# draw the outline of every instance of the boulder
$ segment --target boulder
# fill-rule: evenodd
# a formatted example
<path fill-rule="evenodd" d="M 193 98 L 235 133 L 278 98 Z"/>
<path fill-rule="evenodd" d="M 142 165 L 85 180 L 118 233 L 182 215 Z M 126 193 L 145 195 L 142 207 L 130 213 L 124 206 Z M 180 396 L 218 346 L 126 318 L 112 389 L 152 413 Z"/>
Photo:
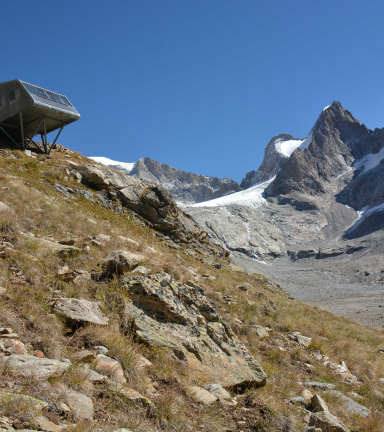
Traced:
<path fill-rule="evenodd" d="M 61 298 L 54 301 L 53 306 L 53 310 L 57 313 L 63 316 L 72 321 L 77 322 L 94 323 L 92 324 L 107 325 L 108 323 L 108 318 L 103 315 L 101 311 L 98 303 L 82 299 L 70 298 Z"/>
<path fill-rule="evenodd" d="M 91 382 L 92 383 L 101 383 L 105 381 L 106 377 L 100 374 L 89 368 L 89 365 L 85 364 L 87 365 L 83 365 L 77 369 L 77 370 L 84 379 Z"/>
<path fill-rule="evenodd" d="M 188 394 L 189 392 L 191 396 L 194 401 L 205 405 L 209 405 L 213 404 L 219 398 L 208 391 L 200 387 L 196 386 L 191 386 L 187 388 Z"/>
<path fill-rule="evenodd" d="M 55 253 L 61 257 L 66 258 L 64 257 L 69 257 L 78 255 L 81 251 L 80 249 L 74 246 L 64 245 L 60 244 L 56 242 L 45 239 L 37 238 L 26 235 L 24 236 L 31 241 L 35 242 L 38 248 L 36 252 L 40 255 L 45 255 Z"/>
<path fill-rule="evenodd" d="M 147 398 L 141 395 L 139 392 L 124 385 L 116 383 L 116 382 L 106 378 L 105 383 L 108 389 L 122 395 L 131 402 L 135 405 L 140 406 L 148 407 L 152 405 L 152 402 Z"/>
<path fill-rule="evenodd" d="M 313 412 L 329 411 L 328 407 L 326 403 L 319 395 L 316 394 L 312 397 L 311 402 L 311 407 Z"/>
<path fill-rule="evenodd" d="M 229 392 L 223 388 L 220 384 L 216 384 L 214 383 L 205 387 L 205 389 L 218 399 L 224 401 L 228 402 L 232 402 L 232 398 Z"/>
<path fill-rule="evenodd" d="M 326 411 L 314 413 L 310 416 L 309 426 L 314 426 L 315 428 L 319 428 L 323 431 L 342 432 L 350 432 L 350 430 L 335 416 Z"/>
<path fill-rule="evenodd" d="M 38 430 L 46 432 L 61 432 L 63 428 L 63 427 L 57 425 L 46 418 L 46 417 L 42 416 L 38 416 L 34 418 L 33 419 L 32 424 L 38 428 Z"/>
<path fill-rule="evenodd" d="M 0 360 L 0 367 L 5 368 L 11 374 L 44 379 L 54 376 L 60 375 L 67 371 L 71 365 L 70 361 L 65 359 L 61 360 L 42 358 L 30 355 L 11 355 Z"/>
<path fill-rule="evenodd" d="M 139 265 L 139 264 L 147 259 L 146 257 L 140 254 L 136 254 L 125 250 L 118 250 L 110 253 L 103 261 L 102 265 L 106 272 L 110 275 L 115 274 L 122 275 L 124 272 L 131 271 Z"/>
<path fill-rule="evenodd" d="M 100 373 L 109 377 L 114 381 L 120 384 L 126 384 L 126 379 L 124 375 L 124 372 L 119 362 L 105 355 L 99 354 L 96 358 L 95 366 L 95 370 Z"/>
<path fill-rule="evenodd" d="M 0 213 L 10 213 L 12 212 L 13 214 L 13 211 L 9 206 L 4 203 L 0 201 Z"/>
<path fill-rule="evenodd" d="M 14 404 L 16 405 L 25 412 L 29 412 L 35 415 L 42 411 L 44 408 L 48 407 L 48 403 L 28 395 L 25 395 L 17 393 L 7 392 L 0 392 L 0 404 L 3 405 Z"/>
<path fill-rule="evenodd" d="M 78 420 L 82 420 L 91 421 L 93 420 L 94 409 L 92 400 L 84 394 L 77 392 L 62 385 L 61 390 L 61 396 L 64 401 L 69 407 L 74 415 Z"/>
<path fill-rule="evenodd" d="M 226 388 L 237 387 L 258 386 L 266 384 L 266 376 L 261 367 L 255 360 L 242 342 L 238 339 L 225 319 L 220 316 L 215 305 L 205 294 L 204 290 L 198 286 L 184 285 L 165 273 L 133 277 L 129 275 L 121 279 L 120 283 L 126 290 L 130 300 L 125 300 L 124 317 L 126 326 L 133 326 L 138 339 L 145 344 L 152 346 L 161 346 L 170 350 L 177 359 L 187 364 L 197 374 L 201 374 Z"/>

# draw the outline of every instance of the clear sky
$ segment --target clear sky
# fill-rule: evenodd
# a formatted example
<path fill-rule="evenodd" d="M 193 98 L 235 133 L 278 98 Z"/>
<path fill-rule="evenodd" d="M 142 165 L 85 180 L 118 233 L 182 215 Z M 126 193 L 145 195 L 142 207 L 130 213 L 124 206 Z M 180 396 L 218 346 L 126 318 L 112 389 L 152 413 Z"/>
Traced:
<path fill-rule="evenodd" d="M 268 140 L 280 133 L 289 133 L 298 138 L 305 138 L 324 107 L 337 100 L 370 128 L 384 127 L 384 1 L 330 0 L 267 0 L 118 0 L 110 1 L 2 0 L 0 4 L 1 39 L 0 82 L 18 78 L 66 95 L 81 114 L 81 120 L 65 128 L 59 142 L 88 156 L 103 156 L 129 163 L 146 156 L 186 171 L 241 181 L 247 171 L 259 168 Z"/>

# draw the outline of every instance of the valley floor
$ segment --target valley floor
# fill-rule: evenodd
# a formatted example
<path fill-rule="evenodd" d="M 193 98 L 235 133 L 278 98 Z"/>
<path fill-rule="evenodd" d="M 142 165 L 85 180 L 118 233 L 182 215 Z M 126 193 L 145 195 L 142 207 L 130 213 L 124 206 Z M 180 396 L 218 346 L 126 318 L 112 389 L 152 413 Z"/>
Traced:
<path fill-rule="evenodd" d="M 384 328 L 384 285 L 370 282 L 358 281 L 356 274 L 358 270 L 353 262 L 349 260 L 340 260 L 338 266 L 328 260 L 307 259 L 293 262 L 287 257 L 280 258 L 266 264 L 245 257 L 239 254 L 231 255 L 235 262 L 249 272 L 255 272 L 263 274 L 279 283 L 283 289 L 289 292 L 295 299 L 330 311 L 339 316 L 344 316 L 371 327 Z M 367 273 L 381 271 L 376 269 L 370 269 Z"/>

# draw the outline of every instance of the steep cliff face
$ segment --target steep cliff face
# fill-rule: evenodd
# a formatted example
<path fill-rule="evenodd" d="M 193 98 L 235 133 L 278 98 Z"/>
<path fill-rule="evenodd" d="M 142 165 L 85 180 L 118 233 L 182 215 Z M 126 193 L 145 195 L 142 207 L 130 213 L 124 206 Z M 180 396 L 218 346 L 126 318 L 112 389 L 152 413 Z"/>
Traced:
<path fill-rule="evenodd" d="M 323 194 L 333 186 L 334 181 L 350 171 L 353 164 L 370 154 L 377 154 L 384 145 L 384 138 L 383 129 L 370 130 L 358 120 L 348 111 L 343 109 L 340 103 L 336 101 L 324 109 L 311 131 L 306 143 L 293 152 L 287 163 L 283 166 L 265 192 L 267 196 L 279 196 L 295 193 L 313 195 Z"/>
<path fill-rule="evenodd" d="M 304 142 L 304 140 L 297 139 L 288 134 L 281 134 L 272 138 L 266 147 L 263 161 L 257 171 L 253 170 L 247 173 L 240 186 L 245 189 L 260 183 L 267 181 L 277 174 L 280 169 L 287 163 L 292 152 Z"/>

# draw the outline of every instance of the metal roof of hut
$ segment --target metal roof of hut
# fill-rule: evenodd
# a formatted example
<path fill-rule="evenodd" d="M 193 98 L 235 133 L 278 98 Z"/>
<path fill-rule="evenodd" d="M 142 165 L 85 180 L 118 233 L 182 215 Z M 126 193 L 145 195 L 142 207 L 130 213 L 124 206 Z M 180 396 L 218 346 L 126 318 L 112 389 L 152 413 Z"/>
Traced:
<path fill-rule="evenodd" d="M 32 144 L 38 152 L 49 153 L 51 149 L 56 142 L 61 132 L 65 126 L 79 119 L 81 116 L 65 95 L 45 89 L 29 83 L 17 79 L 10 81 L 0 83 L 0 131 L 17 145 L 20 149 L 28 149 Z M 50 146 L 47 141 L 47 134 L 56 130 L 59 130 L 55 140 Z M 40 135 L 42 140 L 42 146 L 37 144 L 33 139 L 36 135 Z"/>

